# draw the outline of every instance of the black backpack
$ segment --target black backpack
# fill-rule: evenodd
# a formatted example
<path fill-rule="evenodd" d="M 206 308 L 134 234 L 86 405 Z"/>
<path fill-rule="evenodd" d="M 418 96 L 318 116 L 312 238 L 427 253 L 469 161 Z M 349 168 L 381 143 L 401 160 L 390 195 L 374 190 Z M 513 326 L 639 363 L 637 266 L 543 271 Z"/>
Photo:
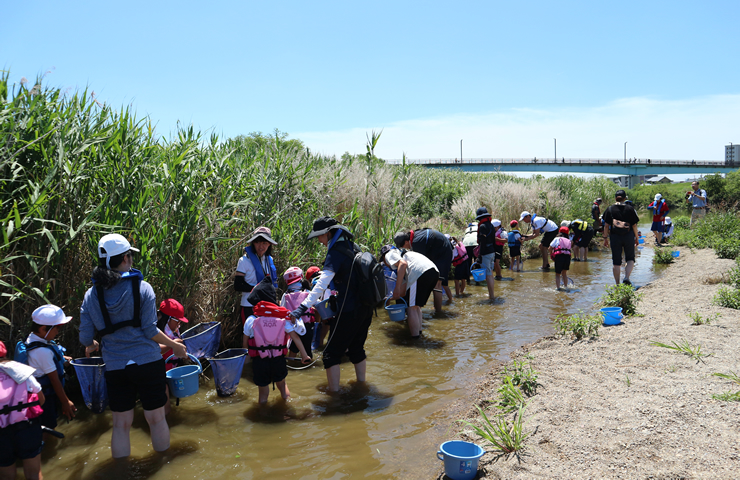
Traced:
<path fill-rule="evenodd" d="M 383 267 L 371 253 L 362 251 L 356 244 L 354 247 L 354 256 L 351 268 L 355 273 L 352 275 L 359 300 L 361 305 L 367 307 L 375 307 L 385 299 L 387 295 L 387 287 Z"/>

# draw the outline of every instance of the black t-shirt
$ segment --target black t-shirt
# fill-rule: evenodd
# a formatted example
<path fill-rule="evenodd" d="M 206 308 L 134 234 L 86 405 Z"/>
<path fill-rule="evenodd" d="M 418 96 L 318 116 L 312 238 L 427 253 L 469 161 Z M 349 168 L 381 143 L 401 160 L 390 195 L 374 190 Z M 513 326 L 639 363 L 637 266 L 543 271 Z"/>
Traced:
<path fill-rule="evenodd" d="M 593 204 L 592 206 L 592 210 L 591 215 L 592 213 L 592 218 L 596 221 L 598 221 L 600 216 L 600 206 L 597 204 Z"/>
<path fill-rule="evenodd" d="M 495 235 L 496 229 L 489 220 L 485 222 L 482 222 L 478 224 L 477 240 L 480 247 L 480 251 L 479 255 L 481 256 L 495 252 Z"/>
<path fill-rule="evenodd" d="M 412 242 L 412 250 L 416 252 L 424 255 L 431 259 L 440 259 L 449 257 L 450 262 L 452 258 L 452 247 L 448 239 L 441 232 L 428 228 L 417 230 L 414 231 L 414 238 Z"/>
<path fill-rule="evenodd" d="M 603 215 L 604 222 L 610 225 L 610 233 L 621 235 L 628 234 L 631 230 L 633 225 L 637 224 L 639 220 L 638 216 L 632 206 L 623 204 L 614 204 L 607 208 Z"/>

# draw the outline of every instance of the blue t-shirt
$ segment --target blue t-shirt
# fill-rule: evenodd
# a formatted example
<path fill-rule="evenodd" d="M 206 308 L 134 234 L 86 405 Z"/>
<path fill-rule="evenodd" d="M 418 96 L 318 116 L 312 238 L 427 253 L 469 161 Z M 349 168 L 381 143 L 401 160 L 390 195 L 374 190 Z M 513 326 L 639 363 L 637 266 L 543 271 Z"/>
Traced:
<path fill-rule="evenodd" d="M 354 243 L 342 237 L 328 250 L 324 265 L 324 270 L 329 270 L 335 273 L 333 280 L 333 288 L 338 291 L 337 298 L 337 308 L 342 309 L 343 312 L 353 311 L 356 307 L 358 302 L 358 293 L 350 275 L 350 271 L 353 278 L 360 274 L 358 271 L 351 272 L 352 264 L 354 257 Z"/>

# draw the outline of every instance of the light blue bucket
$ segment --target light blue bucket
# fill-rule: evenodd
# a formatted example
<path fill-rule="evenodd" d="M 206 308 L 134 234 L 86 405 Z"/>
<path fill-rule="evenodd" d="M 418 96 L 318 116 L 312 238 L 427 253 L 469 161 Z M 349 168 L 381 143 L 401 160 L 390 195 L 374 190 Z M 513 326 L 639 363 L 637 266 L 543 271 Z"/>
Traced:
<path fill-rule="evenodd" d="M 396 322 L 405 320 L 406 316 L 406 311 L 408 307 L 406 302 L 402 297 L 403 304 L 388 305 L 389 297 L 385 303 L 385 308 L 391 320 Z"/>
<path fill-rule="evenodd" d="M 481 447 L 471 442 L 459 441 L 448 441 L 440 444 L 440 449 L 437 453 L 437 457 L 444 462 L 445 474 L 453 480 L 471 480 L 476 477 L 478 469 L 478 462 L 485 452 Z"/>
<path fill-rule="evenodd" d="M 473 277 L 473 278 L 476 282 L 481 281 L 485 281 L 486 277 L 486 269 L 482 268 L 478 268 L 480 269 L 471 269 L 471 273 Z"/>
<path fill-rule="evenodd" d="M 644 244 L 645 242 L 645 238 L 641 236 L 640 236 L 638 240 L 639 244 Z"/>
<path fill-rule="evenodd" d="M 680 255 L 680 251 L 671 251 L 671 254 L 673 258 L 678 258 Z"/>
<path fill-rule="evenodd" d="M 195 356 L 188 354 L 188 357 L 198 365 L 188 365 L 173 368 L 166 372 L 167 382 L 169 386 L 170 392 L 175 398 L 184 398 L 193 395 L 198 392 L 199 384 L 199 374 L 203 371 L 200 363 Z M 172 355 L 165 360 L 168 362 L 176 356 Z"/>
<path fill-rule="evenodd" d="M 332 307 L 332 303 L 336 302 L 330 298 L 329 299 L 323 300 L 318 303 L 314 307 L 319 314 L 322 320 L 328 320 L 336 316 L 336 311 Z"/>
<path fill-rule="evenodd" d="M 606 307 L 600 309 L 600 312 L 604 318 L 603 325 L 619 325 L 623 317 L 621 307 Z"/>

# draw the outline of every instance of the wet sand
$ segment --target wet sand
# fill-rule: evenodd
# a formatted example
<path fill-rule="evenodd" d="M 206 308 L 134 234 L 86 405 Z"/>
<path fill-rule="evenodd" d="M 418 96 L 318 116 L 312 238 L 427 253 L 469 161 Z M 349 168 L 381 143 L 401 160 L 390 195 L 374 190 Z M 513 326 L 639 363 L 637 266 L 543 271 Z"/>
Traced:
<path fill-rule="evenodd" d="M 721 277 L 735 262 L 716 258 L 712 250 L 691 250 L 682 247 L 680 256 L 657 281 L 640 289 L 643 295 L 638 307 L 639 316 L 626 318 L 623 325 L 601 328 L 599 338 L 578 340 L 556 336 L 546 337 L 513 353 L 512 358 L 521 360 L 526 353 L 533 357 L 532 364 L 539 373 L 539 387 L 526 412 L 527 429 L 531 434 L 521 455 L 501 456 L 487 452 L 479 463 L 479 479 L 583 478 L 740 478 L 740 403 L 715 400 L 710 395 L 740 390 L 740 386 L 711 374 L 740 372 L 740 312 L 712 305 L 711 300 L 721 284 Z M 479 416 L 473 405 L 481 405 L 494 414 L 503 363 L 493 367 L 470 396 L 449 406 L 452 416 L 477 422 Z M 681 353 L 651 345 L 651 340 L 669 344 L 684 341 L 712 355 L 698 362 Z M 703 318 L 717 313 L 722 315 L 710 325 L 693 326 L 689 313 L 699 313 Z M 487 450 L 492 448 L 469 430 L 459 433 L 459 438 L 476 442 Z M 446 478 L 440 461 L 437 478 Z"/>

